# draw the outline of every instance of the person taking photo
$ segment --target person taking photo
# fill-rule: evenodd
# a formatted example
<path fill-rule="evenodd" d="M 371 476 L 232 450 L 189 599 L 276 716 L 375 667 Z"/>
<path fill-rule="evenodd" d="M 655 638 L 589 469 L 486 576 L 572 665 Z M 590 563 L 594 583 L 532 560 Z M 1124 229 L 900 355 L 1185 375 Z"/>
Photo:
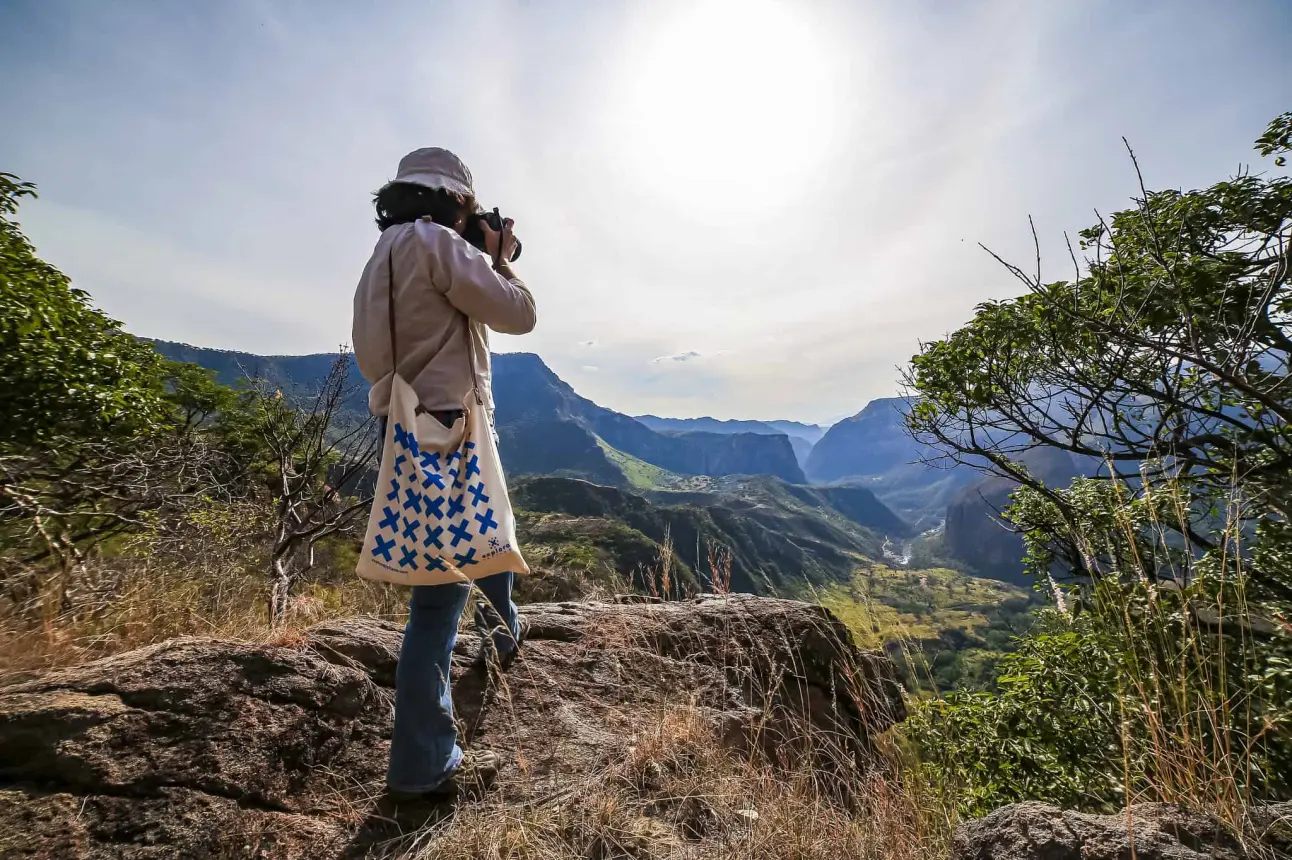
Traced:
<path fill-rule="evenodd" d="M 510 265 L 521 249 L 510 220 L 479 213 L 471 173 L 456 155 L 439 147 L 412 151 L 400 161 L 395 179 L 374 194 L 376 221 L 381 233 L 355 293 L 352 341 L 359 370 L 370 385 L 369 409 L 381 419 L 384 440 L 394 370 L 412 385 L 420 408 L 448 428 L 463 416 L 463 399 L 476 387 L 493 426 L 489 331 L 518 335 L 530 332 L 536 324 L 535 302 Z M 388 793 L 395 801 L 455 796 L 464 789 L 486 788 L 498 773 L 499 757 L 487 749 L 464 752 L 458 745 L 449 677 L 459 618 L 472 593 L 472 582 L 412 586 L 408 620 L 396 676 L 395 716 L 387 780 Z M 474 581 L 482 596 L 475 609 L 475 622 L 490 656 L 505 668 L 515 657 L 525 637 L 525 626 L 512 599 L 514 574 L 506 571 Z"/>

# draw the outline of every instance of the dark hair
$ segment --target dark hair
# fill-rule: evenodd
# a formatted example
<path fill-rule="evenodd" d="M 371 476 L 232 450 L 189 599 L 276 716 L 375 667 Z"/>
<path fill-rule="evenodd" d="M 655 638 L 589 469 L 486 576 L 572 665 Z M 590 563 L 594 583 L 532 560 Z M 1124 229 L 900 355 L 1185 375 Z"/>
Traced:
<path fill-rule="evenodd" d="M 476 207 L 475 199 L 443 189 L 435 189 L 414 183 L 402 182 L 390 182 L 373 194 L 376 214 L 376 223 L 381 231 L 395 225 L 412 222 L 427 216 L 437 224 L 452 228 L 464 213 L 474 212 Z"/>

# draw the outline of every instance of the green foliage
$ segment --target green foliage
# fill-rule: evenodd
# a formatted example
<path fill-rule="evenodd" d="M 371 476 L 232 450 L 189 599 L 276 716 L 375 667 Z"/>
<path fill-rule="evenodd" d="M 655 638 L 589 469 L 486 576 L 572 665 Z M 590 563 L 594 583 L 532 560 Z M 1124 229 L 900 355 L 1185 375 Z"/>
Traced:
<path fill-rule="evenodd" d="M 1021 640 L 1018 652 L 1002 658 L 995 692 L 955 694 L 919 704 L 909 726 L 927 768 L 967 815 L 980 815 L 1003 804 L 1034 799 L 1074 808 L 1108 812 L 1145 799 L 1218 805 L 1292 797 L 1292 636 L 1251 615 L 1235 582 L 1204 575 L 1183 591 L 1146 584 L 1100 583 L 1085 596 L 1075 617 L 1048 609 L 1036 631 Z"/>
<path fill-rule="evenodd" d="M 93 308 L 86 293 L 71 286 L 66 276 L 39 258 L 14 219 L 22 198 L 35 196 L 34 186 L 8 174 L 0 174 L 0 417 L 0 446 L 28 445 L 63 435 L 98 438 L 127 435 L 164 416 L 161 361 L 152 348 L 121 331 L 119 323 Z"/>
<path fill-rule="evenodd" d="M 1001 662 L 995 691 L 957 694 L 919 705 L 910 725 L 926 767 L 966 814 L 980 814 L 1002 804 L 1031 798 L 1084 809 L 1111 810 L 1142 799 L 1187 803 L 1214 810 L 1240 810 L 1254 800 L 1292 797 L 1292 432 L 1292 295 L 1287 254 L 1292 242 L 1292 181 L 1278 173 L 1240 175 L 1197 191 L 1143 191 L 1135 205 L 1078 234 L 1087 257 L 1072 281 L 1049 282 L 1005 264 L 1029 289 L 1021 298 L 981 305 L 971 323 L 915 356 L 907 380 L 918 393 L 907 426 L 950 458 L 994 473 L 1017 485 L 1005 515 L 1025 537 L 1028 570 L 1056 597 L 1056 609 Z M 1029 471 L 1024 458 L 1040 447 L 1081 456 L 1090 474 L 1065 488 L 1046 485 Z M 1256 146 L 1264 156 L 1288 152 L 1292 113 L 1273 121 Z"/>
<path fill-rule="evenodd" d="M 186 433 L 208 427 L 215 421 L 236 411 L 239 406 L 239 397 L 233 389 L 218 382 L 214 372 L 192 363 L 163 360 L 163 367 L 166 375 L 165 398 L 172 408 L 174 421 L 181 432 Z"/>
<path fill-rule="evenodd" d="M 983 815 L 998 806 L 1027 799 L 1041 799 L 1071 808 L 1114 808 L 1120 801 L 1120 762 L 1116 714 L 1108 709 L 1115 703 L 1112 660 L 1097 628 L 1087 623 L 1061 624 L 1050 614 L 1043 632 L 1025 638 L 1018 652 L 1002 657 L 995 692 L 959 692 L 919 704 L 908 725 L 926 765 L 936 774 L 938 782 L 952 790 L 964 815 Z"/>
<path fill-rule="evenodd" d="M 1266 156 L 1279 153 L 1275 160 L 1275 165 L 1281 167 L 1286 165 L 1286 158 L 1282 153 L 1292 152 L 1292 112 L 1286 112 L 1271 121 L 1266 131 L 1257 141 L 1257 148 L 1261 155 Z"/>
<path fill-rule="evenodd" d="M 1086 259 L 1072 281 L 1049 282 L 1005 264 L 1028 288 L 1023 297 L 980 305 L 972 322 L 914 356 L 907 380 L 919 395 L 907 422 L 913 431 L 955 461 L 974 465 L 1039 491 L 1057 504 L 1061 528 L 1049 530 L 1055 542 L 1046 550 L 1057 564 L 1080 576 L 1099 576 L 1098 555 L 1063 538 L 1084 532 L 1074 522 L 1085 515 L 1072 511 L 1024 466 L 1024 455 L 1041 446 L 1079 455 L 1090 468 L 1117 475 L 1133 493 L 1148 497 L 1157 488 L 1174 483 L 1186 492 L 1185 504 L 1154 512 L 1159 521 L 1194 548 L 1215 549 L 1214 523 L 1238 491 L 1250 516 L 1287 520 L 1292 513 L 1292 299 L 1287 250 L 1292 241 L 1292 181 L 1278 173 L 1243 173 L 1200 190 L 1143 191 L 1133 206 L 1079 233 Z M 1264 155 L 1287 152 L 1290 120 L 1287 114 L 1275 120 L 1257 145 Z M 1274 571 L 1253 569 L 1251 577 L 1277 587 Z"/>

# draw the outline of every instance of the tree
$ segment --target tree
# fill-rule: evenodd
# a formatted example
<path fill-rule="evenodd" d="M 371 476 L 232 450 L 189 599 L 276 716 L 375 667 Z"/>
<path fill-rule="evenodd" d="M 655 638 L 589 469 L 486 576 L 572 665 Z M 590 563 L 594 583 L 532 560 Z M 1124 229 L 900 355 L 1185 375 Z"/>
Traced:
<path fill-rule="evenodd" d="M 1292 294 L 1289 290 L 1289 246 L 1292 242 L 1292 182 L 1285 175 L 1241 173 L 1200 191 L 1141 191 L 1133 206 L 1079 233 L 1083 262 L 1072 253 L 1073 280 L 1044 282 L 1038 253 L 1035 273 L 1001 261 L 1028 289 L 1020 298 L 980 305 L 970 323 L 944 340 L 923 345 L 905 378 L 917 397 L 907 423 L 913 435 L 937 448 L 942 457 L 1012 479 L 1047 499 L 1061 515 L 1054 556 L 1079 577 L 1099 577 L 1105 568 L 1073 538 L 1080 515 L 1069 500 L 1029 474 L 1022 457 L 1036 447 L 1056 448 L 1086 458 L 1096 476 L 1148 497 L 1158 487 L 1179 486 L 1187 489 L 1187 503 L 1157 514 L 1176 536 L 1170 543 L 1186 556 L 1221 547 L 1215 527 L 1236 502 L 1246 523 L 1292 516 L 1292 337 Z M 1291 113 L 1278 117 L 1257 144 L 1263 155 L 1287 153 Z M 1292 587 L 1278 571 L 1255 571 L 1255 580 L 1284 599 L 1292 598 Z"/>
<path fill-rule="evenodd" d="M 40 259 L 14 219 L 21 199 L 35 194 L 33 185 L 0 173 L 0 547 L 27 569 L 53 561 L 60 578 L 59 604 L 66 605 L 74 571 L 92 546 L 214 495 L 226 497 L 235 490 L 238 464 L 210 433 L 197 431 L 212 423 L 232 401 L 233 392 L 218 385 L 199 368 L 164 361 L 151 346 L 122 331 L 119 323 L 91 306 L 87 293 L 73 288 L 64 274 Z"/>
<path fill-rule="evenodd" d="M 38 257 L 14 218 L 23 197 L 35 197 L 35 187 L 10 174 L 0 172 L 0 447 L 26 446 L 61 436 L 99 439 L 129 434 L 159 418 L 164 411 L 161 359 L 150 346 L 121 331 L 119 323 L 91 306 L 86 293 L 71 286 L 66 276 Z"/>
<path fill-rule="evenodd" d="M 273 584 L 270 597 L 271 617 L 278 622 L 285 616 L 293 587 L 313 568 L 315 545 L 321 540 L 351 528 L 369 508 L 372 497 L 356 498 L 347 495 L 373 467 L 380 442 L 375 431 L 375 418 L 349 416 L 343 406 L 351 393 L 349 356 L 344 348 L 307 408 L 296 408 L 280 392 L 260 386 L 255 396 L 258 402 L 256 424 L 268 461 L 268 487 L 274 507 L 269 570 Z"/>
<path fill-rule="evenodd" d="M 1002 664 L 995 692 L 955 695 L 919 707 L 910 725 L 928 766 L 970 815 L 1025 798 L 1106 810 L 1146 799 L 1199 804 L 1239 824 L 1251 800 L 1292 797 L 1292 707 L 1292 380 L 1292 299 L 1288 279 L 1292 231 L 1292 179 L 1243 171 L 1233 178 L 1196 191 L 1141 191 L 1134 206 L 1079 233 L 1083 262 L 1072 252 L 1073 280 L 1043 282 L 1038 251 L 1035 273 L 1001 261 L 1028 289 L 1020 298 L 980 305 L 970 323 L 943 340 L 922 346 L 905 378 L 917 397 L 907 421 L 912 434 L 937 448 L 941 458 L 1010 479 L 1020 485 L 1004 515 L 1025 538 L 1028 570 L 1035 575 L 1069 574 L 1073 588 L 1053 590 L 1058 601 L 1075 594 L 1072 612 L 1061 602 Z M 1029 453 L 1057 449 L 1084 459 L 1089 474 L 1064 487 L 1048 486 L 1026 467 Z M 1291 112 L 1274 120 L 1256 146 L 1279 165 L 1292 144 Z"/>

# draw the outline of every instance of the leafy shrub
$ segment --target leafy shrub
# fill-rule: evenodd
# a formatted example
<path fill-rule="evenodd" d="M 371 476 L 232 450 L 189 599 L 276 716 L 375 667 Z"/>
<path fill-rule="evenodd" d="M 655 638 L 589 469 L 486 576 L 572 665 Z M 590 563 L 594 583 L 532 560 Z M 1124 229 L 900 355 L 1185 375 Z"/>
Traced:
<path fill-rule="evenodd" d="M 1109 709 L 1115 687 L 1112 660 L 1097 628 L 1083 621 L 1069 624 L 1050 609 L 1039 626 L 1046 629 L 1025 638 L 1019 651 L 1001 657 L 996 692 L 955 692 L 919 705 L 908 726 L 919 746 L 924 761 L 942 784 L 957 793 L 959 806 L 966 815 L 981 815 L 1003 804 L 1029 799 L 1043 799 L 1069 807 L 1110 807 L 1119 801 L 1118 783 L 1112 776 L 1120 769 L 1116 719 Z"/>
<path fill-rule="evenodd" d="M 956 692 L 918 706 L 908 727 L 929 772 L 965 814 L 979 815 L 1004 804 L 1033 798 L 1083 810 L 1110 811 L 1143 799 L 1190 803 L 1217 809 L 1240 809 L 1254 799 L 1281 799 L 1292 795 L 1292 658 L 1292 638 L 1251 613 L 1236 583 L 1204 575 L 1184 590 L 1143 583 L 1128 586 L 1108 581 L 1091 588 L 1072 617 L 1053 609 L 1044 611 L 1035 631 L 1022 639 L 1018 652 L 1001 657 L 996 692 Z"/>

